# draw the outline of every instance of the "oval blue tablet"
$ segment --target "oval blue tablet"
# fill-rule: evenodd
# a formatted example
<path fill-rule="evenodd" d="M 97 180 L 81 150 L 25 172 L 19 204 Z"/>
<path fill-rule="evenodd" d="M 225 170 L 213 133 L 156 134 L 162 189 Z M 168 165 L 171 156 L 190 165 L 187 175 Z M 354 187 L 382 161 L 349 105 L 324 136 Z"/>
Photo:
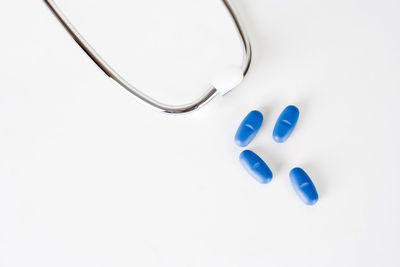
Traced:
<path fill-rule="evenodd" d="M 255 137 L 257 134 L 262 124 L 263 120 L 263 116 L 261 112 L 254 110 L 249 113 L 244 119 L 240 125 L 235 136 L 235 141 L 238 146 L 243 147 L 247 146 Z"/>
<path fill-rule="evenodd" d="M 299 116 L 299 111 L 297 107 L 291 105 L 291 106 L 286 107 L 280 115 L 275 125 L 273 133 L 273 138 L 276 142 L 281 143 L 285 142 L 289 137 L 293 131 L 297 123 Z"/>
<path fill-rule="evenodd" d="M 310 178 L 304 170 L 300 168 L 295 168 L 291 170 L 290 175 L 290 179 L 293 187 L 295 191 L 300 198 L 305 204 L 310 205 L 314 205 L 318 200 L 318 194 L 316 189 L 313 183 Z"/>
<path fill-rule="evenodd" d="M 266 163 L 256 154 L 253 152 L 249 150 L 244 150 L 240 155 L 240 160 L 247 172 L 259 182 L 263 184 L 265 184 L 269 183 L 272 179 L 273 175 L 270 169 Z"/>

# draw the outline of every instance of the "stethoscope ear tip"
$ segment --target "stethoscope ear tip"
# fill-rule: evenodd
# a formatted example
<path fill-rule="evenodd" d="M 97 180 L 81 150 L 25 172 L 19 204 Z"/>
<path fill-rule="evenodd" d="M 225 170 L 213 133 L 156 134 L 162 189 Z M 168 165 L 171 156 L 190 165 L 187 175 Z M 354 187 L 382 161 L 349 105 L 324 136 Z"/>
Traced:
<path fill-rule="evenodd" d="M 244 74 L 242 70 L 239 66 L 229 65 L 227 65 L 219 71 L 212 81 L 212 84 L 214 87 L 221 95 L 225 95 L 240 84 L 244 78 Z"/>

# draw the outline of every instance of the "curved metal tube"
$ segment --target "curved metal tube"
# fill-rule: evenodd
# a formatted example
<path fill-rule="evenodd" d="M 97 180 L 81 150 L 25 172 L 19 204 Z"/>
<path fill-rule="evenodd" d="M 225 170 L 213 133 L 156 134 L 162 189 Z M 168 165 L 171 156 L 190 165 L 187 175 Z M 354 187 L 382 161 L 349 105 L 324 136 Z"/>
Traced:
<path fill-rule="evenodd" d="M 44 0 L 44 1 L 59 21 L 78 44 L 85 52 L 97 65 L 103 72 L 124 88 L 155 110 L 167 113 L 183 113 L 193 111 L 203 106 L 216 96 L 218 92 L 212 85 L 207 92 L 198 99 L 188 104 L 182 105 L 170 105 L 164 104 L 143 93 L 132 85 L 116 72 L 96 51 L 83 37 L 62 12 L 53 0 Z M 222 0 L 233 20 L 240 38 L 242 42 L 244 54 L 241 68 L 245 77 L 249 69 L 251 63 L 252 53 L 250 41 L 236 10 L 234 8 L 230 0 Z"/>

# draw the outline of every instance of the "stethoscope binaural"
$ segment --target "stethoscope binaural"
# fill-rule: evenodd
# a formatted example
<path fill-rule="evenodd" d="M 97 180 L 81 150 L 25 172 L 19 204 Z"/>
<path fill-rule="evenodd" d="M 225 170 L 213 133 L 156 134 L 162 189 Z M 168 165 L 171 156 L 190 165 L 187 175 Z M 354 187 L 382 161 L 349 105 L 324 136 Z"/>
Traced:
<path fill-rule="evenodd" d="M 246 76 L 250 66 L 252 57 L 252 52 L 249 38 L 242 23 L 239 18 L 237 11 L 234 8 L 230 0 L 221 0 L 227 9 L 233 21 L 241 40 L 243 49 L 243 60 L 240 68 L 229 70 L 227 74 L 228 79 L 233 77 L 233 82 L 229 82 L 222 81 L 221 87 L 216 86 L 215 83 L 198 99 L 188 104 L 182 105 L 170 105 L 161 103 L 140 91 L 132 85 L 116 72 L 95 50 L 83 37 L 63 13 L 53 0 L 44 0 L 47 5 L 67 31 L 86 53 L 98 66 L 106 74 L 120 85 L 146 104 L 158 111 L 169 113 L 184 113 L 193 111 L 205 105 L 219 93 L 223 94 L 229 91 L 239 84 L 242 79 Z"/>

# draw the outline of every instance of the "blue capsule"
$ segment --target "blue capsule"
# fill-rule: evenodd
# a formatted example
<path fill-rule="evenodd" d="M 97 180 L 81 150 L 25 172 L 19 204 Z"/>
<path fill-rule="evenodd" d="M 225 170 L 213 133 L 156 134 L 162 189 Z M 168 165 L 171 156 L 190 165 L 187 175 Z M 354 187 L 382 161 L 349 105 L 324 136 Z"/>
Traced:
<path fill-rule="evenodd" d="M 265 184 L 269 183 L 272 179 L 273 175 L 270 169 L 266 163 L 256 154 L 253 152 L 249 150 L 244 150 L 240 155 L 240 160 L 247 172 L 259 182 L 263 184 Z"/>
<path fill-rule="evenodd" d="M 240 125 L 235 136 L 235 141 L 238 146 L 243 147 L 247 146 L 255 137 L 257 134 L 262 124 L 263 120 L 263 116 L 261 112 L 254 110 L 256 111 L 251 111 L 244 119 Z"/>
<path fill-rule="evenodd" d="M 304 170 L 300 168 L 295 168 L 291 170 L 290 175 L 290 179 L 293 187 L 295 191 L 300 198 L 305 204 L 310 205 L 314 205 L 318 200 L 318 194 L 316 189 L 313 183 L 310 178 Z"/>
<path fill-rule="evenodd" d="M 291 105 L 291 106 L 286 107 L 280 115 L 275 125 L 273 133 L 273 138 L 276 142 L 281 143 L 285 142 L 289 137 L 293 131 L 297 123 L 299 116 L 299 111 L 297 107 Z"/>

